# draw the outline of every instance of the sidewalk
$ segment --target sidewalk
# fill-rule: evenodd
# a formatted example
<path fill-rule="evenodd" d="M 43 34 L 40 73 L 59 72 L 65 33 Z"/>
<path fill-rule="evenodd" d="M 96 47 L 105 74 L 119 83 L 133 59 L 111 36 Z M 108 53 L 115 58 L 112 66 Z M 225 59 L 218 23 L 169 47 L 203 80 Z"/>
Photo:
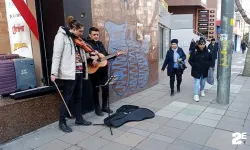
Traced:
<path fill-rule="evenodd" d="M 114 135 L 110 136 L 109 128 L 100 126 L 94 126 L 84 127 L 74 126 L 74 120 L 69 120 L 69 125 L 73 127 L 73 132 L 69 134 L 65 134 L 58 129 L 58 122 L 47 126 L 4 145 L 0 146 L 0 150 L 29 150 L 33 149 L 38 150 L 128 150 L 250 150 L 250 114 L 249 110 L 250 106 L 250 78 L 240 76 L 239 74 L 243 71 L 245 55 L 238 53 L 233 54 L 231 85 L 230 105 L 226 106 L 221 106 L 215 102 L 216 96 L 216 85 L 212 86 L 206 86 L 206 97 L 200 99 L 200 102 L 193 102 L 193 79 L 190 75 L 190 66 L 185 72 L 183 76 L 183 81 L 180 95 L 176 94 L 174 97 L 170 97 L 169 84 L 169 78 L 165 73 L 160 75 L 160 84 L 141 92 L 121 100 L 118 102 L 111 104 L 114 110 L 125 104 L 130 104 L 148 108 L 156 113 L 155 118 L 139 122 L 134 122 L 128 123 L 119 128 L 113 130 Z M 246 143 L 238 146 L 232 144 L 232 132 L 248 132 Z M 97 117 L 93 112 L 84 116 L 84 118 L 95 123 L 102 123 L 105 117 Z"/>

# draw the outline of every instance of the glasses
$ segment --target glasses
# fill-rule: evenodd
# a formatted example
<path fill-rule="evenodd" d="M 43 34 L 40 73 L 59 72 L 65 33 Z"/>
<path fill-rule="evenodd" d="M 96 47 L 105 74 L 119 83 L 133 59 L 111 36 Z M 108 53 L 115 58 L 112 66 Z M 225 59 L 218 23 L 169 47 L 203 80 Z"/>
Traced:
<path fill-rule="evenodd" d="M 202 46 L 206 44 L 197 44 Z"/>

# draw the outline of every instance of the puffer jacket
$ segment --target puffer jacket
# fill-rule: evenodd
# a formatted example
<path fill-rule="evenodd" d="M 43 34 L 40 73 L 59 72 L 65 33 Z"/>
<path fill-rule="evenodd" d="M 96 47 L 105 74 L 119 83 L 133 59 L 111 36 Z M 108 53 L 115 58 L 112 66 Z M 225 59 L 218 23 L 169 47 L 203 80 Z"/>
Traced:
<path fill-rule="evenodd" d="M 75 80 L 76 68 L 76 62 L 75 49 L 75 45 L 72 39 L 68 33 L 68 29 L 64 27 L 59 27 L 59 29 L 56 36 L 55 37 L 53 51 L 52 65 L 51 70 L 51 74 L 56 75 L 54 76 L 58 79 L 71 80 Z M 86 57 L 85 51 L 82 49 L 80 49 L 80 51 L 83 62 L 87 62 Z M 83 63 L 85 64 L 86 71 L 85 69 L 85 79 L 88 79 L 88 76 L 87 63 Z"/>
<path fill-rule="evenodd" d="M 205 47 L 203 51 L 200 50 L 198 46 L 197 46 L 194 52 L 193 50 L 190 55 L 189 62 L 192 67 L 191 74 L 193 77 L 199 79 L 200 79 L 202 75 L 204 79 L 208 77 L 208 71 L 210 67 L 212 64 L 212 55 L 210 51 Z"/>

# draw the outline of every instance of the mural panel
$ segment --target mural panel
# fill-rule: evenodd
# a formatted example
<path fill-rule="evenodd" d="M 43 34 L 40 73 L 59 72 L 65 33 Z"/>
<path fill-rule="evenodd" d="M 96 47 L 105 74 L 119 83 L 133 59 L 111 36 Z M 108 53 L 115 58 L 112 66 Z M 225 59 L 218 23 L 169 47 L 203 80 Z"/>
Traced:
<path fill-rule="evenodd" d="M 158 83 L 158 43 L 157 39 L 158 35 L 158 0 L 93 0 L 92 7 L 93 21 L 93 25 L 99 28 L 100 30 L 101 41 L 105 42 L 106 49 L 110 54 L 122 49 L 128 50 L 127 54 L 118 57 L 109 63 L 110 68 L 109 75 L 116 75 L 120 77 L 116 85 L 112 86 L 110 92 L 111 100 L 117 100 L 148 88 Z M 138 23 L 140 26 L 140 40 L 137 39 L 138 35 Z"/>

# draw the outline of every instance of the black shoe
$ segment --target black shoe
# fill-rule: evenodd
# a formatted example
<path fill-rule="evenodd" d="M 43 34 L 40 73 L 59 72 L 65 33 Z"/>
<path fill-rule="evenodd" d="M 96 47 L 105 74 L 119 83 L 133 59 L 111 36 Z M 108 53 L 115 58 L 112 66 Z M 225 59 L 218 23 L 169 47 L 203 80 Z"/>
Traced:
<path fill-rule="evenodd" d="M 113 111 L 109 108 L 105 107 L 101 109 L 103 110 L 101 111 L 108 113 L 113 113 Z"/>
<path fill-rule="evenodd" d="M 99 108 L 100 109 L 96 109 L 95 112 L 97 116 L 104 116 L 104 115 L 101 109 Z"/>
<path fill-rule="evenodd" d="M 174 92 L 171 92 L 170 96 L 174 96 Z"/>
<path fill-rule="evenodd" d="M 77 119 L 75 122 L 76 125 L 88 126 L 93 124 L 92 123 L 83 119 L 78 121 Z"/>
<path fill-rule="evenodd" d="M 177 91 L 177 93 L 180 93 L 180 88 L 178 88 Z"/>
<path fill-rule="evenodd" d="M 63 131 L 64 132 L 68 133 L 72 132 L 72 129 L 65 123 L 59 123 L 59 129 Z"/>

